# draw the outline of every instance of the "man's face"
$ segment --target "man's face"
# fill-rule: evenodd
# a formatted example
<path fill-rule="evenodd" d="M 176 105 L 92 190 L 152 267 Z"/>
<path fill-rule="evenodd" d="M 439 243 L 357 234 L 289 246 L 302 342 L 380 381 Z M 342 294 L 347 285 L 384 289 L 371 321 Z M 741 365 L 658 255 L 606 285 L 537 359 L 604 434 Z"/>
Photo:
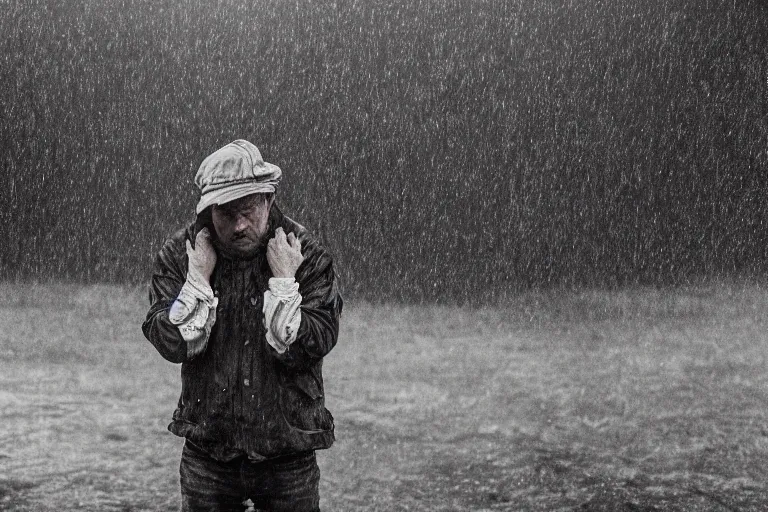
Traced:
<path fill-rule="evenodd" d="M 268 217 L 274 196 L 270 196 L 268 201 L 262 194 L 253 194 L 224 204 L 216 205 L 212 208 L 212 220 L 219 243 L 228 251 L 239 256 L 252 256 L 260 246 L 268 228 Z"/>

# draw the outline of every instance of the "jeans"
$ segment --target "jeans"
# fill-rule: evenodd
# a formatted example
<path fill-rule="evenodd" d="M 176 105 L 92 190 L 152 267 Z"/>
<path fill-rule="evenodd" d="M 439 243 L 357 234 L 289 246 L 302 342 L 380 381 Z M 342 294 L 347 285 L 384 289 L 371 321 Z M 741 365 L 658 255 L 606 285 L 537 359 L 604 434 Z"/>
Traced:
<path fill-rule="evenodd" d="M 258 462 L 251 462 L 244 456 L 229 462 L 217 461 L 195 446 L 188 442 L 184 446 L 180 464 L 181 512 L 246 511 L 245 501 L 250 499 L 256 511 L 262 510 L 280 512 L 319 512 L 319 480 L 320 474 L 314 451 Z"/>

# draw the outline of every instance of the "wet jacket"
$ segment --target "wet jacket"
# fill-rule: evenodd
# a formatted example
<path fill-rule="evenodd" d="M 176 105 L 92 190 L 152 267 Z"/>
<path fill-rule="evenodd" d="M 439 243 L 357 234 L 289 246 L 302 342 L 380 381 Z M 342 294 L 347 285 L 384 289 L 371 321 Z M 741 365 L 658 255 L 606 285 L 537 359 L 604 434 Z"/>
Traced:
<path fill-rule="evenodd" d="M 334 440 L 333 416 L 325 407 L 322 371 L 322 359 L 336 344 L 342 304 L 331 257 L 304 229 L 273 206 L 270 215 L 268 237 L 273 237 L 276 228 L 282 226 L 286 233 L 294 232 L 301 242 L 304 260 L 295 275 L 302 297 L 300 326 L 296 339 L 286 352 L 279 354 L 266 340 L 262 306 L 271 273 L 264 248 L 251 260 L 234 259 L 219 251 L 210 284 L 218 298 L 217 315 L 205 352 L 188 360 L 186 343 L 176 327 L 169 321 L 168 314 L 186 279 L 187 265 L 185 241 L 194 239 L 194 225 L 179 231 L 166 241 L 157 257 L 150 285 L 150 308 L 142 327 L 145 335 L 165 359 L 181 364 L 182 391 L 169 430 L 179 436 L 187 438 L 216 458 L 224 461 L 245 453 L 254 461 L 305 451 L 330 447 Z"/>

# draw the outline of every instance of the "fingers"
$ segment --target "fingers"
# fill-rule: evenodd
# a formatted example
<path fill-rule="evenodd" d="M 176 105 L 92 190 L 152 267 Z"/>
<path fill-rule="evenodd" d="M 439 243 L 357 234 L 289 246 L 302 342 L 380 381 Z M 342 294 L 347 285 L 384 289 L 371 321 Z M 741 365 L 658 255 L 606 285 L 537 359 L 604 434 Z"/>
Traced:
<path fill-rule="evenodd" d="M 286 234 L 282 227 L 278 227 L 275 231 L 275 235 L 273 239 L 269 240 L 281 245 L 287 245 L 293 248 L 298 240 L 297 236 L 293 232 Z"/>
<path fill-rule="evenodd" d="M 297 235 L 293 232 L 286 234 L 285 229 L 279 226 L 274 233 L 274 237 L 269 240 L 267 244 L 267 259 L 274 277 L 295 277 L 298 270 L 304 259 L 301 253 L 301 243 Z"/>
<path fill-rule="evenodd" d="M 205 227 L 198 232 L 195 238 L 195 244 L 194 246 L 195 250 L 201 250 L 206 253 L 210 253 L 213 252 L 213 248 L 212 235 L 209 229 Z"/>
<path fill-rule="evenodd" d="M 270 239 L 267 244 L 268 250 L 275 251 L 281 251 L 287 248 L 291 249 L 295 251 L 301 252 L 301 242 L 295 233 L 291 232 L 286 235 L 285 231 L 282 227 L 278 227 L 275 231 L 275 234 L 274 238 Z"/>
<path fill-rule="evenodd" d="M 292 232 L 287 236 L 287 241 L 292 248 L 296 250 L 301 251 L 301 243 L 297 236 Z"/>
<path fill-rule="evenodd" d="M 276 238 L 278 244 L 283 245 L 287 243 L 286 235 L 282 227 L 278 227 L 275 233 L 275 240 Z"/>
<path fill-rule="evenodd" d="M 205 227 L 199 231 L 196 236 L 196 245 L 200 240 L 210 241 L 211 237 L 210 230 L 206 227 Z"/>

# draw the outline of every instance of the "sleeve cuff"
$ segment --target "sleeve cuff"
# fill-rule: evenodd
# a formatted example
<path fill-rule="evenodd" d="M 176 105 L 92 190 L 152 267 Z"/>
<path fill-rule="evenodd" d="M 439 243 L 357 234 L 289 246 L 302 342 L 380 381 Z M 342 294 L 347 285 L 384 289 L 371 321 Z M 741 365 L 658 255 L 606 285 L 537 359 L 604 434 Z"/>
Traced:
<path fill-rule="evenodd" d="M 297 332 L 301 322 L 301 312 L 300 307 L 302 300 L 299 290 L 299 285 L 294 278 L 269 278 L 269 289 L 265 291 L 264 296 L 263 310 L 267 341 L 279 354 L 283 354 L 292 343 L 296 340 Z"/>
<path fill-rule="evenodd" d="M 203 352 L 207 345 L 208 338 L 216 318 L 216 308 L 219 300 L 214 296 L 213 291 L 207 281 L 190 272 L 177 298 L 171 306 L 169 313 L 169 319 L 172 324 L 176 325 L 180 333 L 187 344 L 187 357 L 192 358 Z"/>
<path fill-rule="evenodd" d="M 208 308 L 215 305 L 216 299 L 210 286 L 205 283 L 196 282 L 192 279 L 188 279 L 183 286 L 177 298 L 171 306 L 169 314 L 169 319 L 173 324 L 178 325 L 189 321 L 191 316 L 199 309 L 198 304 L 201 303 Z"/>
<path fill-rule="evenodd" d="M 285 278 L 279 277 L 273 277 L 269 279 L 269 289 L 274 298 L 283 299 L 293 298 L 299 292 L 299 283 L 292 277 Z"/>
<path fill-rule="evenodd" d="M 214 299 L 214 293 L 208 281 L 197 272 L 190 270 L 187 275 L 187 279 L 182 290 L 182 294 L 187 288 L 187 292 L 193 296 L 209 305 L 213 303 Z"/>

